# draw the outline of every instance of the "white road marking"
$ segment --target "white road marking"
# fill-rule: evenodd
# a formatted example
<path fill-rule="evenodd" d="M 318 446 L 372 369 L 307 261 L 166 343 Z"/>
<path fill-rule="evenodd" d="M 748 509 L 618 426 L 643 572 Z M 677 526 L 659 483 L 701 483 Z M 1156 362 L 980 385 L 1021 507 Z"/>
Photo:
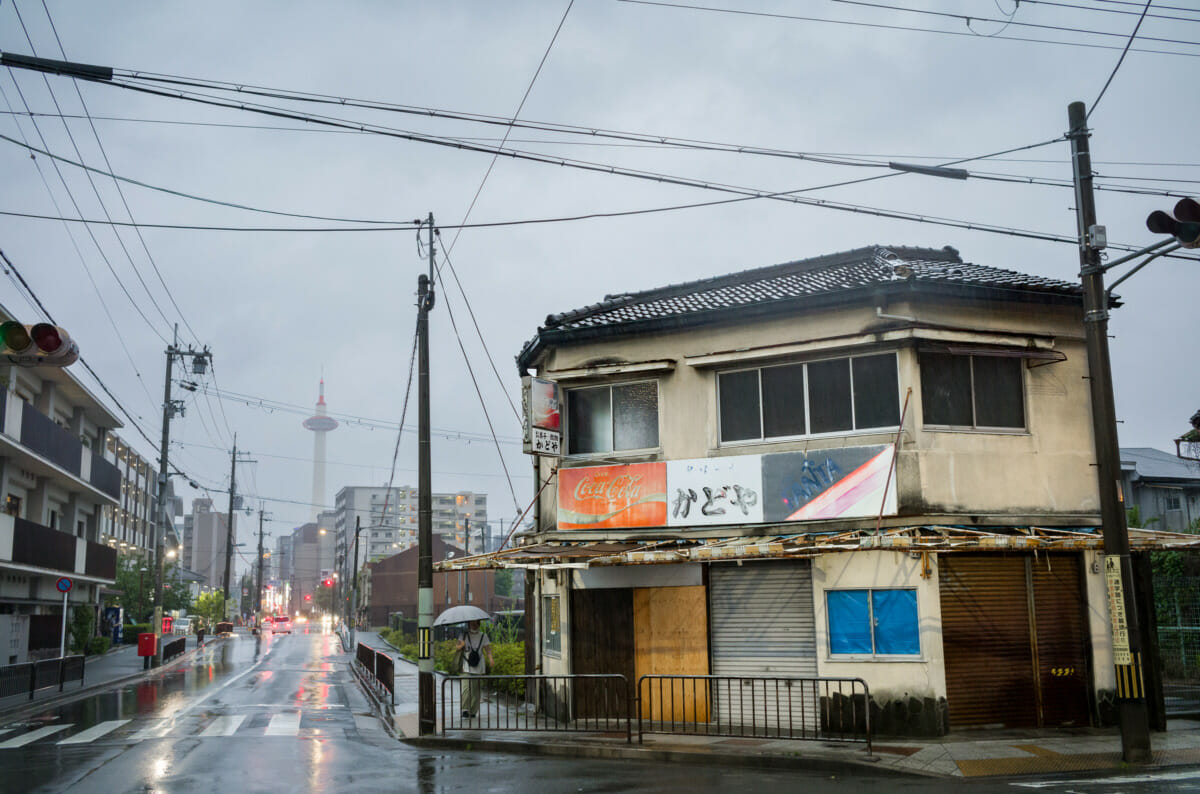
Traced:
<path fill-rule="evenodd" d="M 80 744 L 89 743 L 105 735 L 119 727 L 131 721 L 130 719 L 122 719 L 106 721 L 95 725 L 88 729 L 61 741 L 57 743 L 63 745 Z"/>
<path fill-rule="evenodd" d="M 147 739 L 160 738 L 165 732 L 167 719 L 152 719 L 147 721 L 148 726 L 132 736 L 130 741 L 139 742 Z"/>
<path fill-rule="evenodd" d="M 1066 780 L 1039 781 L 1012 783 L 1013 786 L 1031 788 L 1046 788 L 1058 786 L 1118 785 L 1163 781 L 1185 780 L 1189 779 L 1200 778 L 1200 770 L 1185 770 L 1176 772 L 1163 772 L 1121 777 L 1115 777 Z"/>
<path fill-rule="evenodd" d="M 9 749 L 21 747 L 33 742 L 67 729 L 72 725 L 65 725 L 49 726 L 20 735 L 0 743 L 0 749 Z"/>
<path fill-rule="evenodd" d="M 299 733 L 301 713 L 297 712 L 291 712 L 276 715 L 272 717 L 265 731 L 265 736 L 295 736 Z"/>
<path fill-rule="evenodd" d="M 200 734 L 201 737 L 229 736 L 235 733 L 237 729 L 246 718 L 246 715 L 228 715 L 219 717 Z"/>
<path fill-rule="evenodd" d="M 11 732 L 16 729 L 12 728 L 6 728 L 4 729 L 0 729 L 0 735 L 3 735 Z"/>

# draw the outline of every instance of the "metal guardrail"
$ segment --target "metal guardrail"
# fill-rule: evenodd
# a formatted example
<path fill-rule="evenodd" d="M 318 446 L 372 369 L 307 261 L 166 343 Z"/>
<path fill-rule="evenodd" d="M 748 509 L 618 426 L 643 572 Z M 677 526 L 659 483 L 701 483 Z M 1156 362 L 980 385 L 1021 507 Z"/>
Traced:
<path fill-rule="evenodd" d="M 84 680 L 85 656 L 69 656 L 0 667 L 0 698 L 27 693 L 32 701 L 37 690 L 57 685 L 62 692 L 66 682 L 78 680 L 82 687 Z"/>
<path fill-rule="evenodd" d="M 162 662 L 164 663 L 184 653 L 186 649 L 187 636 L 181 636 L 173 640 L 163 643 L 162 652 Z"/>
<path fill-rule="evenodd" d="M 563 732 L 622 732 L 632 744 L 632 724 L 628 681 L 620 674 L 580 674 L 576 675 L 489 675 L 448 677 L 442 680 L 441 705 L 442 734 L 452 730 Z M 463 708 L 464 698 L 475 686 L 478 698 L 474 714 Z M 539 707 L 528 697 L 536 692 Z M 485 700 L 482 693 L 489 689 L 490 698 Z"/>
<path fill-rule="evenodd" d="M 391 698 L 391 704 L 395 706 L 394 675 L 394 661 L 392 657 L 361 642 L 357 645 L 355 662 L 359 664 L 364 673 L 368 674 L 375 686 L 384 691 L 388 692 Z"/>
<path fill-rule="evenodd" d="M 815 740 L 866 743 L 867 752 L 871 751 L 870 696 L 866 681 L 855 678 L 752 677 L 701 675 L 642 675 L 637 682 L 637 715 L 639 742 L 644 734 L 684 734 L 757 738 Z"/>

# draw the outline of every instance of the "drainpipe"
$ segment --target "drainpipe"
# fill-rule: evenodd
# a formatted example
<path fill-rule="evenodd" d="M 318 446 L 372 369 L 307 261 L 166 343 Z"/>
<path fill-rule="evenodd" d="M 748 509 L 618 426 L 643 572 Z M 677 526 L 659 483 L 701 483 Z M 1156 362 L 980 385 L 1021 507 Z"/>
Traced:
<path fill-rule="evenodd" d="M 917 321 L 916 317 L 909 316 L 895 315 L 884 313 L 882 306 L 876 306 L 876 315 L 878 319 L 893 320 L 898 320 L 916 323 Z"/>

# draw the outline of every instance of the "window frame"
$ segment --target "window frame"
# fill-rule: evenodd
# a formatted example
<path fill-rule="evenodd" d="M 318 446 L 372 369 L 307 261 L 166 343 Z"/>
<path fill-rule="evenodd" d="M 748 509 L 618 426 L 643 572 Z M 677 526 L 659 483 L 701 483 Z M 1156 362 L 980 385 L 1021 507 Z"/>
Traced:
<path fill-rule="evenodd" d="M 929 349 L 918 349 L 917 371 L 920 382 L 922 402 L 921 418 L 923 428 L 938 431 L 949 431 L 1025 435 L 1029 434 L 1029 402 L 1024 362 L 1022 358 L 981 353 L 953 353 L 945 350 Z M 972 421 L 969 425 L 928 422 L 925 417 L 926 408 L 925 403 L 923 357 L 931 354 L 967 359 L 970 378 L 969 385 L 969 397 Z M 997 358 L 1016 362 L 1016 369 L 1020 379 L 1022 426 L 1002 426 L 982 425 L 978 424 L 978 408 L 976 404 L 976 379 L 974 362 L 976 358 Z"/>
<path fill-rule="evenodd" d="M 739 446 L 809 439 L 852 436 L 894 431 L 900 427 L 901 395 L 899 349 L 889 349 L 830 356 L 755 366 L 733 368 L 720 370 L 715 373 L 717 400 L 717 444 L 721 447 Z M 896 382 L 895 402 L 897 417 L 897 424 L 869 427 L 857 427 L 858 421 L 854 387 L 854 359 L 890 355 L 895 366 Z M 804 434 L 773 436 L 765 436 L 762 377 L 762 370 L 796 366 L 802 367 L 804 390 Z M 849 374 L 849 405 L 852 428 L 815 433 L 811 432 L 812 422 L 810 392 L 812 381 L 808 368 L 810 364 L 817 364 L 831 361 L 846 361 Z M 746 372 L 758 372 L 758 418 L 759 436 L 727 441 L 723 438 L 724 431 L 721 420 L 721 376 Z"/>
<path fill-rule="evenodd" d="M 661 423 L 662 417 L 661 405 L 662 401 L 662 392 L 658 378 L 645 378 L 635 380 L 576 385 L 563 387 L 564 406 L 564 457 L 577 458 L 609 457 L 614 456 L 643 454 L 661 449 L 662 429 Z M 615 450 L 615 430 L 616 418 L 613 408 L 613 389 L 618 387 L 633 386 L 648 383 L 653 384 L 655 389 L 655 428 L 658 442 L 652 446 Z M 574 393 L 581 391 L 607 389 L 610 421 L 609 434 L 609 449 L 586 452 L 572 452 L 571 403 Z"/>
<path fill-rule="evenodd" d="M 827 658 L 834 661 L 893 661 L 904 662 L 925 661 L 924 647 L 921 637 L 921 619 L 919 589 L 913 586 L 883 587 L 868 587 L 855 587 L 833 588 L 825 590 L 825 621 Z M 874 594 L 885 592 L 913 592 L 913 604 L 915 612 L 912 630 L 917 642 L 917 652 L 912 654 L 892 653 L 880 653 L 875 650 L 878 646 L 877 633 L 877 621 L 874 614 L 875 606 Z M 830 595 L 839 593 L 867 593 L 868 619 L 872 649 L 871 653 L 857 652 L 835 652 L 833 648 L 832 611 L 830 607 Z"/>

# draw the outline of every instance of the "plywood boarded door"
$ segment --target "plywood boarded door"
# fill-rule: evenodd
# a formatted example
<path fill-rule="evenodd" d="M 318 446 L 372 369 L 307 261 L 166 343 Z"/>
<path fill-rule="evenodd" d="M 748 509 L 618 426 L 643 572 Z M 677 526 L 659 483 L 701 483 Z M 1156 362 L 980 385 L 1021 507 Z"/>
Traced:
<path fill-rule="evenodd" d="M 708 675 L 707 611 L 704 586 L 682 587 L 638 588 L 633 591 L 634 639 L 635 674 L 639 677 L 645 675 Z M 641 718 L 655 721 L 676 721 L 707 722 L 709 710 L 707 687 L 700 682 L 675 679 L 654 684 L 653 695 L 641 701 Z"/>

